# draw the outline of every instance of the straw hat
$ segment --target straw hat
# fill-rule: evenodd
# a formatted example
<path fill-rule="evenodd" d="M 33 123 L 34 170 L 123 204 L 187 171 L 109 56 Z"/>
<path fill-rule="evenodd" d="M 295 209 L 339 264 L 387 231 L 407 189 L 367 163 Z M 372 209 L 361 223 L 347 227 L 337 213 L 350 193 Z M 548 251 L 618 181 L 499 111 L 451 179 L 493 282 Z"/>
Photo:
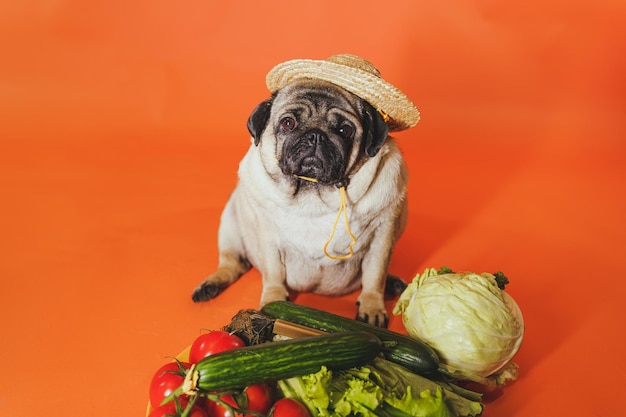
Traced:
<path fill-rule="evenodd" d="M 380 112 L 387 121 L 390 131 L 398 131 L 407 129 L 414 126 L 421 118 L 418 110 L 405 94 L 382 78 L 380 72 L 368 61 L 358 56 L 347 54 L 333 55 L 325 60 L 317 60 L 303 59 L 287 61 L 276 66 L 270 70 L 266 77 L 266 85 L 273 94 L 291 82 L 298 79 L 318 79 L 333 83 L 360 97 L 368 102 Z"/>

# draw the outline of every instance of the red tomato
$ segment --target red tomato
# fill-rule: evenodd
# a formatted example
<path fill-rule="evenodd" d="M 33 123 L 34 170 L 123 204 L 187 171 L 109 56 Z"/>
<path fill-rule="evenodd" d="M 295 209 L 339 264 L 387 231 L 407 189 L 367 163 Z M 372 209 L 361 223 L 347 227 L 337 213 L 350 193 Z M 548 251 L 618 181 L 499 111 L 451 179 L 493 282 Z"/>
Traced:
<path fill-rule="evenodd" d="M 247 396 L 248 410 L 258 412 L 262 414 L 266 414 L 270 408 L 272 404 L 272 398 L 271 391 L 269 385 L 265 384 L 256 384 L 247 387 L 244 391 L 244 394 Z"/>
<path fill-rule="evenodd" d="M 178 415 L 174 401 L 166 404 L 153 409 L 153 410 L 148 417 L 170 417 Z M 194 405 L 189 415 L 191 417 L 208 417 L 207 413 L 203 409 L 199 407 Z"/>
<path fill-rule="evenodd" d="M 164 399 L 175 391 L 183 382 L 184 378 L 184 374 L 181 372 L 179 364 L 176 362 L 172 362 L 164 365 L 155 373 L 151 381 L 149 392 L 150 402 L 153 407 L 158 407 Z M 189 363 L 181 362 L 181 364 L 186 370 L 190 367 Z"/>
<path fill-rule="evenodd" d="M 200 335 L 193 343 L 190 349 L 189 358 L 189 363 L 196 363 L 202 359 L 213 354 L 236 348 L 246 346 L 242 339 L 235 335 L 224 331 L 211 331 L 211 332 Z"/>
<path fill-rule="evenodd" d="M 299 401 L 295 399 L 291 398 L 282 398 L 274 403 L 268 415 L 270 417 L 312 417 L 307 407 Z"/>
<path fill-rule="evenodd" d="M 201 408 L 197 406 L 194 406 L 192 409 L 190 415 L 189 413 L 189 417 L 209 417 L 207 413 Z"/>
<path fill-rule="evenodd" d="M 176 408 L 174 403 L 172 402 L 167 403 L 167 404 L 160 406 L 157 407 L 152 410 L 148 417 L 164 417 L 174 415 L 176 414 Z"/>
<path fill-rule="evenodd" d="M 213 401 L 207 399 L 205 408 L 209 416 L 214 417 L 234 417 L 234 413 L 231 413 L 229 409 Z M 221 399 L 229 405 L 236 406 L 236 402 L 231 395 L 224 395 Z"/>
<path fill-rule="evenodd" d="M 244 390 L 239 401 L 241 405 L 240 408 L 259 413 L 266 414 L 272 405 L 271 390 L 267 384 L 256 384 L 248 387 Z M 213 401 L 207 401 L 206 409 L 211 417 L 253 417 L 253 414 L 244 414 L 236 413 L 233 415 L 229 409 Z M 238 406 L 232 395 L 224 395 L 222 398 L 223 401 L 233 406 Z"/>

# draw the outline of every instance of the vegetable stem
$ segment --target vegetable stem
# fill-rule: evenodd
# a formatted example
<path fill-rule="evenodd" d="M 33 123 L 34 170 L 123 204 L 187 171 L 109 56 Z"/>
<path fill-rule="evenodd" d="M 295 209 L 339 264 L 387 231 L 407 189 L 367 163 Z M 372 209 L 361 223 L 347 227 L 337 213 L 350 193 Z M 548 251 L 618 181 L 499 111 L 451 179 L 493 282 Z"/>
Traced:
<path fill-rule="evenodd" d="M 291 338 L 297 338 L 309 336 L 316 336 L 326 334 L 326 332 L 286 321 L 279 319 L 275 319 L 273 327 L 273 333 L 283 336 Z"/>
<path fill-rule="evenodd" d="M 500 289 L 504 291 L 505 287 L 509 282 L 508 278 L 505 276 L 503 272 L 499 271 L 493 274 L 495 278 L 497 284 Z"/>

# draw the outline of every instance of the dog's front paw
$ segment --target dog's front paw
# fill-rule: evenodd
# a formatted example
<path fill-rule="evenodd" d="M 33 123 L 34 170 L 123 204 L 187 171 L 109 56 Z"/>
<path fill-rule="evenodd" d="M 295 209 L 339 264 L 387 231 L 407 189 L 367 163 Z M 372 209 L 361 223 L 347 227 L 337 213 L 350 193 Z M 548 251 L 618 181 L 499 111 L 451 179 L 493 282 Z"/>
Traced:
<path fill-rule="evenodd" d="M 264 287 L 262 293 L 259 305 L 259 309 L 265 305 L 271 302 L 276 301 L 285 301 L 289 300 L 289 294 L 287 290 L 283 287 Z"/>
<path fill-rule="evenodd" d="M 364 322 L 374 326 L 386 328 L 388 325 L 389 320 L 386 311 L 364 312 L 360 305 L 357 313 L 356 320 Z"/>
<path fill-rule="evenodd" d="M 389 320 L 388 315 L 382 300 L 378 300 L 379 297 L 369 297 L 361 295 L 357 303 L 358 310 L 357 311 L 356 320 L 364 322 L 374 326 L 386 328 L 388 325 Z"/>
<path fill-rule="evenodd" d="M 214 298 L 218 295 L 223 291 L 224 287 L 220 285 L 213 282 L 207 281 L 202 281 L 194 290 L 192 294 L 192 301 L 197 302 L 207 301 Z"/>

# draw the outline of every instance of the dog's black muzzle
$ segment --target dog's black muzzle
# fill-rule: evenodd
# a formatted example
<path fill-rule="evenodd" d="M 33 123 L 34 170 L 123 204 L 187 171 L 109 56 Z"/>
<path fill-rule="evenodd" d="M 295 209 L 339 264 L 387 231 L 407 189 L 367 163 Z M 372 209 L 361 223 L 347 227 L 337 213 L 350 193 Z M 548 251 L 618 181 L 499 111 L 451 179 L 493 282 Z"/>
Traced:
<path fill-rule="evenodd" d="M 294 176 L 302 176 L 312 178 L 323 184 L 334 184 L 342 178 L 344 173 L 346 156 L 344 156 L 342 147 L 333 142 L 325 132 L 320 129 L 310 129 L 302 135 L 293 139 L 289 139 L 284 142 L 283 152 L 283 156 L 279 164 L 284 174 Z"/>

